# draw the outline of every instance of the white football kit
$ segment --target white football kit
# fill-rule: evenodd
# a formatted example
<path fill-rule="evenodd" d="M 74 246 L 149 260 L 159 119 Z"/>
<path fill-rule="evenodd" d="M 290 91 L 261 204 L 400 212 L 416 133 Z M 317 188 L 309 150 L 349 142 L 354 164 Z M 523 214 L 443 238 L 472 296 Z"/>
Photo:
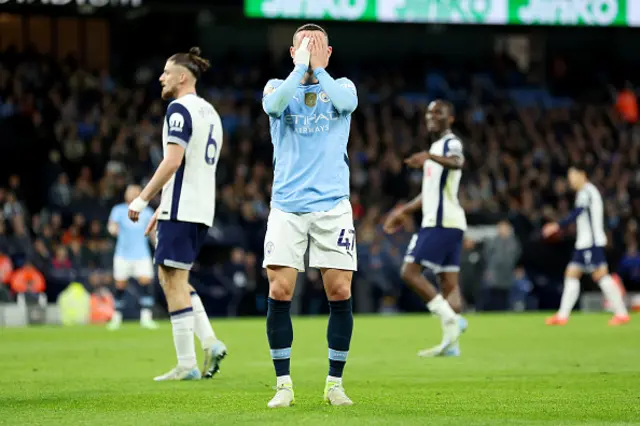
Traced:
<path fill-rule="evenodd" d="M 423 167 L 422 198 L 422 211 L 423 217 L 420 231 L 412 236 L 404 261 L 419 264 L 430 269 L 435 273 L 459 271 L 460 257 L 463 236 L 467 226 L 465 213 L 458 200 L 458 191 L 462 173 L 461 169 L 449 169 L 444 167 L 432 160 L 427 160 Z M 453 133 L 449 132 L 431 145 L 429 153 L 441 157 L 457 157 L 464 159 L 462 143 Z"/>
<path fill-rule="evenodd" d="M 175 143 L 185 148 L 184 158 L 183 162 L 174 175 L 163 188 L 159 209 L 155 263 L 182 269 L 190 269 L 197 256 L 207 234 L 209 228 L 213 223 L 215 212 L 216 190 L 216 170 L 223 139 L 223 131 L 220 117 L 211 104 L 194 94 L 188 94 L 172 102 L 168 107 L 163 129 L 163 144 L 165 155 L 169 144 Z"/>

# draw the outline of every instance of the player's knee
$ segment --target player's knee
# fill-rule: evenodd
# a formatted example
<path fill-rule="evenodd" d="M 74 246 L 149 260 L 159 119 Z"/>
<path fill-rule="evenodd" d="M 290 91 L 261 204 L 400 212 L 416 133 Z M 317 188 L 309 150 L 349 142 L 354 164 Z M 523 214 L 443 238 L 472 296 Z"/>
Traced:
<path fill-rule="evenodd" d="M 608 268 L 606 267 L 602 267 L 594 271 L 591 275 L 592 279 L 594 282 L 598 282 L 604 277 L 608 274 Z"/>
<path fill-rule="evenodd" d="M 408 283 L 412 282 L 418 274 L 419 276 L 421 272 L 417 265 L 412 263 L 404 263 L 401 268 L 400 275 L 402 280 Z"/>
<path fill-rule="evenodd" d="M 294 288 L 294 284 L 284 277 L 277 275 L 271 279 L 269 285 L 269 297 L 275 300 L 288 301 L 292 299 L 293 295 Z"/>
<path fill-rule="evenodd" d="M 138 281 L 141 286 L 146 286 L 150 284 L 151 284 L 151 279 L 147 277 L 140 277 L 142 278 L 138 278 Z"/>
<path fill-rule="evenodd" d="M 348 300 L 351 296 L 351 280 L 347 277 L 339 277 L 332 283 L 326 287 L 326 291 L 327 297 L 330 301 L 335 301 Z"/>
<path fill-rule="evenodd" d="M 565 274 L 565 278 L 576 279 L 580 279 L 582 274 L 581 270 L 577 268 L 571 266 L 566 269 Z"/>

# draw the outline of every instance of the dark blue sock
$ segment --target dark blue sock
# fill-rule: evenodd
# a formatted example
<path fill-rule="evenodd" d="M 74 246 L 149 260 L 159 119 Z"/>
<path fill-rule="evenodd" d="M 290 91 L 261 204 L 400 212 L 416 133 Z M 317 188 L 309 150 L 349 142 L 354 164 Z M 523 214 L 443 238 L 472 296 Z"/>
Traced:
<path fill-rule="evenodd" d="M 281 301 L 268 298 L 267 321 L 267 335 L 271 351 L 270 350 L 276 374 L 276 376 L 283 376 L 290 375 L 290 364 L 291 348 L 293 340 L 293 330 L 290 313 L 291 301 Z"/>
<path fill-rule="evenodd" d="M 149 285 L 140 286 L 141 288 L 140 307 L 148 309 L 152 309 L 154 305 L 154 299 L 152 294 L 153 292 L 152 284 L 147 284 Z"/>
<path fill-rule="evenodd" d="M 120 289 L 116 288 L 115 293 L 115 308 L 118 312 L 119 310 L 121 313 L 125 306 L 124 294 L 125 294 L 126 289 Z"/>
<path fill-rule="evenodd" d="M 342 377 L 348 354 L 353 328 L 353 320 L 351 299 L 340 301 L 329 301 L 330 313 L 327 332 L 327 336 L 329 351 L 329 376 L 336 377 Z"/>

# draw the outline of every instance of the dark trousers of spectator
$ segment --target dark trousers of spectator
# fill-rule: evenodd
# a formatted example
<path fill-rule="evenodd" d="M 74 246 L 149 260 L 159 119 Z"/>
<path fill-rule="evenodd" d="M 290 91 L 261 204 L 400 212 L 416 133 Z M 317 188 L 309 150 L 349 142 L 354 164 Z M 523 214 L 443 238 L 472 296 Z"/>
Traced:
<path fill-rule="evenodd" d="M 486 288 L 484 292 L 484 296 L 483 311 L 505 311 L 510 309 L 510 289 Z"/>

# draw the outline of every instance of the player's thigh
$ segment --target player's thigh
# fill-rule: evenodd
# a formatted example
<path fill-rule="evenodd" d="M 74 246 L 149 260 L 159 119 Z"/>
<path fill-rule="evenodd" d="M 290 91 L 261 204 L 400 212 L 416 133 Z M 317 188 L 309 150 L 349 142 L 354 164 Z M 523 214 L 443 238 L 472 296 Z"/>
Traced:
<path fill-rule="evenodd" d="M 332 268 L 323 268 L 321 271 L 324 286 L 327 297 L 329 301 L 337 301 L 346 300 L 351 297 L 351 291 L 353 271 L 349 270 L 336 269 Z"/>
<path fill-rule="evenodd" d="M 134 262 L 130 261 L 116 255 L 113 260 L 113 275 L 115 283 L 120 283 L 118 289 L 126 285 L 128 280 L 133 276 L 134 268 Z"/>
<path fill-rule="evenodd" d="M 295 268 L 283 266 L 267 266 L 266 269 L 269 282 L 269 297 L 275 300 L 288 301 L 292 299 L 298 274 L 298 270 Z"/>
<path fill-rule="evenodd" d="M 142 285 L 147 285 L 151 283 L 154 277 L 154 271 L 152 259 L 148 259 L 143 259 L 135 261 L 134 270 L 134 276 L 138 281 Z"/>
<path fill-rule="evenodd" d="M 334 208 L 330 211 L 314 213 L 309 232 L 309 266 L 320 269 L 333 269 L 345 271 L 357 271 L 357 255 L 355 230 L 351 206 L 349 200 L 343 200 Z"/>
<path fill-rule="evenodd" d="M 289 213 L 276 209 L 272 209 L 269 214 L 264 244 L 264 254 L 263 267 L 282 267 L 293 268 L 299 271 L 304 271 L 304 255 L 307 249 L 310 218 L 310 214 L 299 214 Z"/>

